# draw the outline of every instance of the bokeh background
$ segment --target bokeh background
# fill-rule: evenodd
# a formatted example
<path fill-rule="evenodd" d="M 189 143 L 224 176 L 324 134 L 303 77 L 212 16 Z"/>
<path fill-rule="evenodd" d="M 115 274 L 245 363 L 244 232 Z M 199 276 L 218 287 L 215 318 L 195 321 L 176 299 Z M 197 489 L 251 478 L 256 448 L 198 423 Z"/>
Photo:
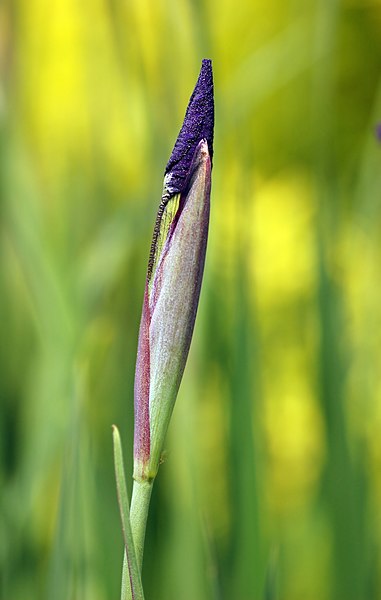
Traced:
<path fill-rule="evenodd" d="M 381 3 L 376 0 L 172 0 L 2 0 L 0 7 L 0 466 L 0 593 L 3 600 L 109 600 L 119 598 L 122 544 L 113 473 L 111 423 L 117 423 L 122 433 L 129 482 L 131 473 L 133 377 L 144 280 L 151 236 L 161 192 L 163 172 L 204 56 L 214 59 L 216 103 L 215 157 L 210 238 L 204 283 L 191 353 L 167 440 L 167 458 L 155 483 L 147 539 L 144 579 L 147 600 L 380 600 L 381 596 L 381 147 L 374 130 L 381 117 Z"/>

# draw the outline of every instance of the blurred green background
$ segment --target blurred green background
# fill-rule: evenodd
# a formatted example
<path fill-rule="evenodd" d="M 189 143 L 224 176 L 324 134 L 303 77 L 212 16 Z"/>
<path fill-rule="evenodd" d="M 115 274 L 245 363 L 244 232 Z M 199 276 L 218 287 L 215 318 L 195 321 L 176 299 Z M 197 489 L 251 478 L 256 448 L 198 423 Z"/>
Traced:
<path fill-rule="evenodd" d="M 376 0 L 241 0 L 55 0 L 2 0 L 0 7 L 0 466 L 0 593 L 3 600 L 107 600 L 119 598 L 122 544 L 113 473 L 111 423 L 117 423 L 122 435 L 129 475 L 131 471 L 134 365 L 145 273 L 152 230 L 161 193 L 163 172 L 204 56 L 214 59 L 216 103 L 215 156 L 210 237 L 204 282 L 192 349 L 167 440 L 168 455 L 155 484 L 147 536 L 144 578 L 147 600 L 368 600 L 381 599 L 381 148 L 373 131 L 381 116 L 381 3 Z"/>

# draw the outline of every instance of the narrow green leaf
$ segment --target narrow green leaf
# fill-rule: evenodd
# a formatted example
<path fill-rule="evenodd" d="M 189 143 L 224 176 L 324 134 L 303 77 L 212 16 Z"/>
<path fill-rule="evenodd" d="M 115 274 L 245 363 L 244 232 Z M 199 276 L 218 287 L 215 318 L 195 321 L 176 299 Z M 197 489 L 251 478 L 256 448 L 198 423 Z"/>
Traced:
<path fill-rule="evenodd" d="M 120 437 L 117 427 L 113 424 L 114 460 L 118 500 L 120 511 L 125 549 L 127 557 L 127 564 L 131 586 L 131 593 L 130 600 L 144 600 L 144 596 L 140 573 L 138 568 L 135 550 L 131 528 L 128 497 L 125 476 L 123 460 L 123 456 Z"/>

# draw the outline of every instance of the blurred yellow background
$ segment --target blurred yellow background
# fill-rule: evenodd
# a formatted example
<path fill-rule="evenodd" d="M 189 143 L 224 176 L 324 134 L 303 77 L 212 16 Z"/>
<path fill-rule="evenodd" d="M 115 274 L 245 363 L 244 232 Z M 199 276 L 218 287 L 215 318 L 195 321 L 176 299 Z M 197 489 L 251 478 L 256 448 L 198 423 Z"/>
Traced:
<path fill-rule="evenodd" d="M 128 476 L 131 472 L 134 366 L 141 305 L 150 240 L 161 193 L 163 172 L 204 57 L 212 58 L 215 76 L 216 126 L 210 234 L 204 282 L 192 348 L 167 440 L 168 455 L 155 484 L 147 535 L 144 581 L 147 600 L 376 600 L 381 598 L 381 291 L 381 147 L 374 130 L 381 117 L 381 4 L 379 0 L 243 0 L 239 3 L 228 0 L 3 0 L 0 6 L 0 478 L 0 596 L 5 600 L 107 600 L 119 597 L 122 545 L 112 462 L 111 423 L 118 423 L 124 443 Z"/>

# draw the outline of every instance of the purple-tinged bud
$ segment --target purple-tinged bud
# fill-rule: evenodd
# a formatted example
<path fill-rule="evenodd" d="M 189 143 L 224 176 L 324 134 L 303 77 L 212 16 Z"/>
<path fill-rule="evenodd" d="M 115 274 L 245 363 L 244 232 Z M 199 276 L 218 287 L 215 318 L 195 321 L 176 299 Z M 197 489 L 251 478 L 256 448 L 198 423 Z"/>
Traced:
<path fill-rule="evenodd" d="M 379 123 L 376 127 L 376 135 L 379 141 L 380 140 L 381 142 L 381 123 Z"/>
<path fill-rule="evenodd" d="M 189 170 L 195 150 L 201 139 L 205 139 L 208 144 L 211 160 L 213 156 L 214 114 L 214 99 L 212 61 L 204 58 L 196 85 L 189 101 L 184 120 L 169 160 L 165 169 L 164 188 L 163 196 L 172 196 L 182 192 L 186 185 L 189 174 Z"/>
<path fill-rule="evenodd" d="M 139 336 L 135 381 L 134 478 L 139 481 L 155 478 L 166 433 L 187 359 L 197 311 L 205 260 L 209 221 L 214 108 L 211 61 L 204 60 L 199 78 L 189 103 L 183 125 L 166 169 L 163 194 L 155 226 L 147 274 Z"/>

